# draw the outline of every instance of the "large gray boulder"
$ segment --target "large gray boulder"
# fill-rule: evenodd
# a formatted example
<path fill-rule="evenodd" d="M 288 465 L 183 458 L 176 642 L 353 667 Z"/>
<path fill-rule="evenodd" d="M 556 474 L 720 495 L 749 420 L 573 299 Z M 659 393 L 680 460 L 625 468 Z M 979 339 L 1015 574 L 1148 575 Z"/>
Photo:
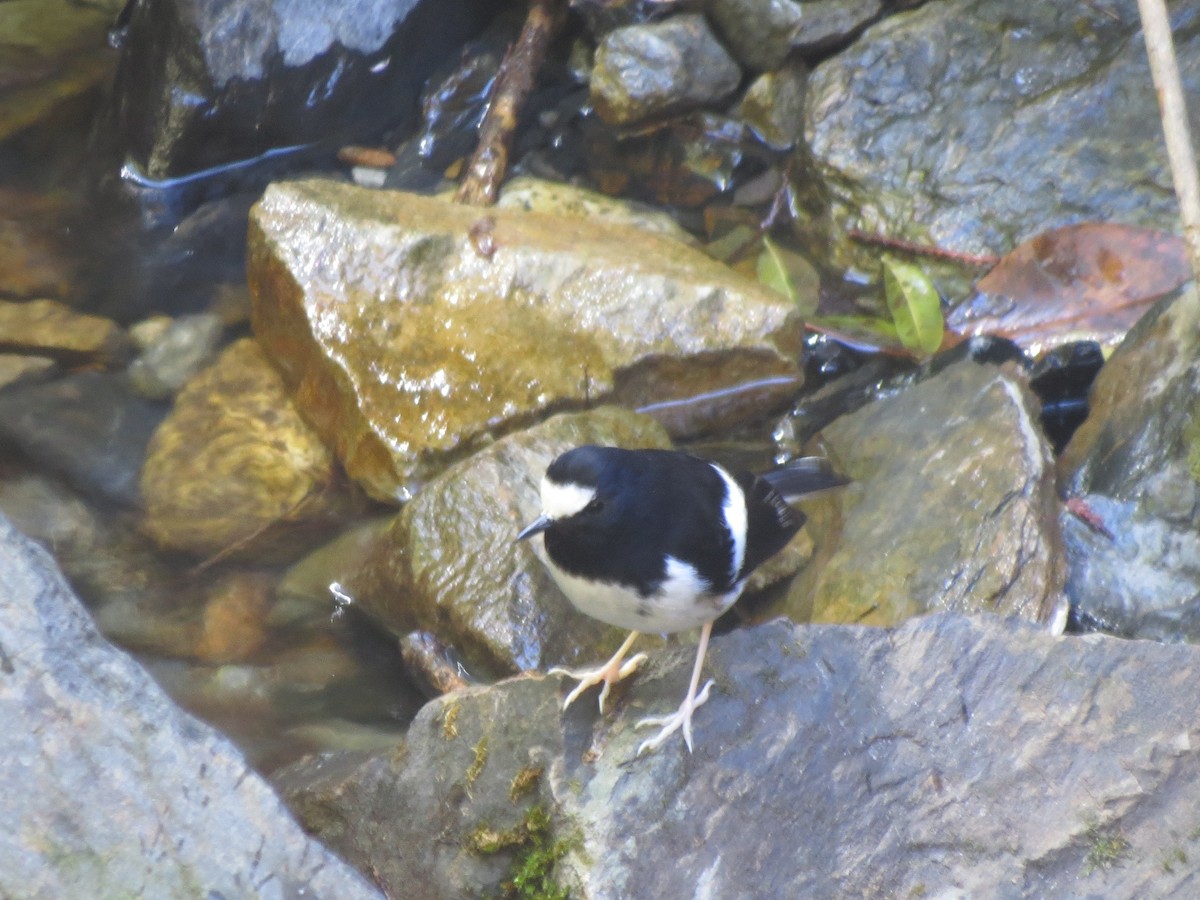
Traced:
<path fill-rule="evenodd" d="M 887 630 L 858 626 L 798 626 L 781 620 L 716 638 L 710 650 L 708 673 L 717 680 L 712 699 L 696 714 L 693 755 L 678 740 L 639 758 L 636 720 L 675 708 L 691 668 L 691 651 L 657 656 L 604 717 L 588 701 L 560 711 L 561 679 L 527 677 L 442 697 L 417 715 L 402 752 L 311 763 L 308 772 L 293 769 L 287 790 L 305 820 L 396 896 L 439 898 L 484 896 L 502 884 L 569 888 L 573 898 L 682 897 L 1196 897 L 1200 879 L 1187 861 L 1200 853 L 1195 804 L 1200 782 L 1195 682 L 1200 676 L 1200 648 L 1118 640 L 1107 636 L 1056 637 L 1020 621 L 938 613 Z"/>
<path fill-rule="evenodd" d="M 290 897 L 373 898 L 380 895 L 348 866 L 301 830 L 271 789 L 226 739 L 176 707 L 136 662 L 103 639 L 47 554 L 0 517 L 0 718 L 5 724 L 0 734 L 0 896 L 30 898 Z"/>

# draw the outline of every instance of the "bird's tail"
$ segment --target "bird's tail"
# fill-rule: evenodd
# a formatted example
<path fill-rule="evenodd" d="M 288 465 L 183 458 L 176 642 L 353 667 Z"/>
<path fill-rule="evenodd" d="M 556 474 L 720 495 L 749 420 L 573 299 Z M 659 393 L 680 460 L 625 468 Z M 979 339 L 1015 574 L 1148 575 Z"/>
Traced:
<path fill-rule="evenodd" d="M 791 461 L 780 467 L 763 473 L 760 477 L 788 502 L 810 497 L 848 484 L 850 479 L 835 473 L 829 460 L 822 457 L 802 457 Z"/>

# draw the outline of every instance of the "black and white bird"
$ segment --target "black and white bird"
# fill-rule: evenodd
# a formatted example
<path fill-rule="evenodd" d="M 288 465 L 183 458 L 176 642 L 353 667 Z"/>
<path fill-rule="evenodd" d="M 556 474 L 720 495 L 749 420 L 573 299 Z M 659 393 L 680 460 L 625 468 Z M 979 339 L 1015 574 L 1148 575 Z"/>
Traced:
<path fill-rule="evenodd" d="M 601 682 L 600 711 L 612 684 L 633 672 L 646 657 L 645 653 L 624 660 L 638 634 L 702 628 L 692 677 L 683 703 L 674 715 L 643 719 L 637 726 L 661 726 L 660 733 L 641 744 L 638 753 L 656 748 L 681 727 L 688 750 L 692 750 L 692 712 L 707 700 L 712 681 L 698 688 L 712 623 L 736 601 L 752 571 L 783 548 L 802 526 L 805 517 L 788 503 L 847 483 L 833 472 L 826 459 L 805 457 L 762 475 L 731 472 L 717 464 L 682 452 L 582 446 L 562 454 L 549 465 L 541 484 L 542 514 L 518 534 L 518 542 L 542 533 L 549 572 L 577 610 L 604 622 L 632 632 L 609 662 L 591 671 L 551 670 L 580 680 L 564 701 L 564 710 L 586 689 Z"/>

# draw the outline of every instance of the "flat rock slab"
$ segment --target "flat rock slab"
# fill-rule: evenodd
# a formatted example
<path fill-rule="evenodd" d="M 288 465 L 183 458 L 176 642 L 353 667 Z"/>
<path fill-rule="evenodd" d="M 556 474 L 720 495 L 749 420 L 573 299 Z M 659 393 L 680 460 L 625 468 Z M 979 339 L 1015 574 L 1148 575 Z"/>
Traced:
<path fill-rule="evenodd" d="M 679 242 L 616 224 L 556 214 L 495 209 L 484 212 L 438 199 L 313 180 L 272 186 L 251 213 L 248 266 L 255 333 L 289 385 L 302 412 L 336 451 L 348 473 L 378 499 L 393 501 L 493 437 L 538 419 L 553 409 L 582 408 L 613 397 L 628 405 L 640 405 L 728 389 L 754 379 L 798 374 L 799 322 L 789 301 Z"/>
<path fill-rule="evenodd" d="M 577 898 L 670 897 L 1104 897 L 1194 896 L 1200 884 L 1190 860 L 1200 852 L 1195 798 L 1200 787 L 1199 719 L 1193 687 L 1200 675 L 1200 648 L 1098 637 L 1057 637 L 1017 620 L 937 614 L 888 630 L 856 626 L 798 626 L 780 621 L 718 637 L 710 650 L 713 697 L 696 715 L 696 752 L 690 756 L 679 739 L 638 759 L 638 717 L 675 708 L 690 670 L 690 653 L 676 653 L 639 674 L 616 711 L 601 719 L 589 702 L 561 714 L 559 678 L 525 678 L 441 698 L 418 714 L 403 752 L 326 764 L 313 792 L 289 791 L 307 822 L 396 895 L 437 898 L 483 895 L 519 875 L 530 878 L 531 843 L 558 862 L 548 874 Z"/>
<path fill-rule="evenodd" d="M 229 741 L 176 707 L 138 663 L 103 640 L 45 551 L 28 541 L 0 516 L 0 718 L 6 725 L 0 733 L 0 796 L 0 896 L 28 898 L 283 897 L 372 898 L 380 896 L 361 877 L 301 830 L 266 782 L 253 772 Z"/>

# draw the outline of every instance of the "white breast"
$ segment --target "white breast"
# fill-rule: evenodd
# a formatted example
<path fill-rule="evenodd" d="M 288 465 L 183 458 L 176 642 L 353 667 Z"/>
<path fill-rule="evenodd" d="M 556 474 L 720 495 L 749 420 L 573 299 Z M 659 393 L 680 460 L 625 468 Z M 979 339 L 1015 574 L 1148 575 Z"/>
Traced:
<path fill-rule="evenodd" d="M 695 628 L 714 619 L 730 607 L 741 592 L 742 584 L 737 584 L 727 595 L 708 594 L 708 585 L 691 565 L 671 557 L 667 558 L 666 579 L 654 595 L 642 598 L 636 591 L 618 584 L 593 582 L 568 573 L 543 556 L 548 569 L 561 590 L 578 610 L 605 623 L 633 631 L 656 633 L 668 633 Z"/>

